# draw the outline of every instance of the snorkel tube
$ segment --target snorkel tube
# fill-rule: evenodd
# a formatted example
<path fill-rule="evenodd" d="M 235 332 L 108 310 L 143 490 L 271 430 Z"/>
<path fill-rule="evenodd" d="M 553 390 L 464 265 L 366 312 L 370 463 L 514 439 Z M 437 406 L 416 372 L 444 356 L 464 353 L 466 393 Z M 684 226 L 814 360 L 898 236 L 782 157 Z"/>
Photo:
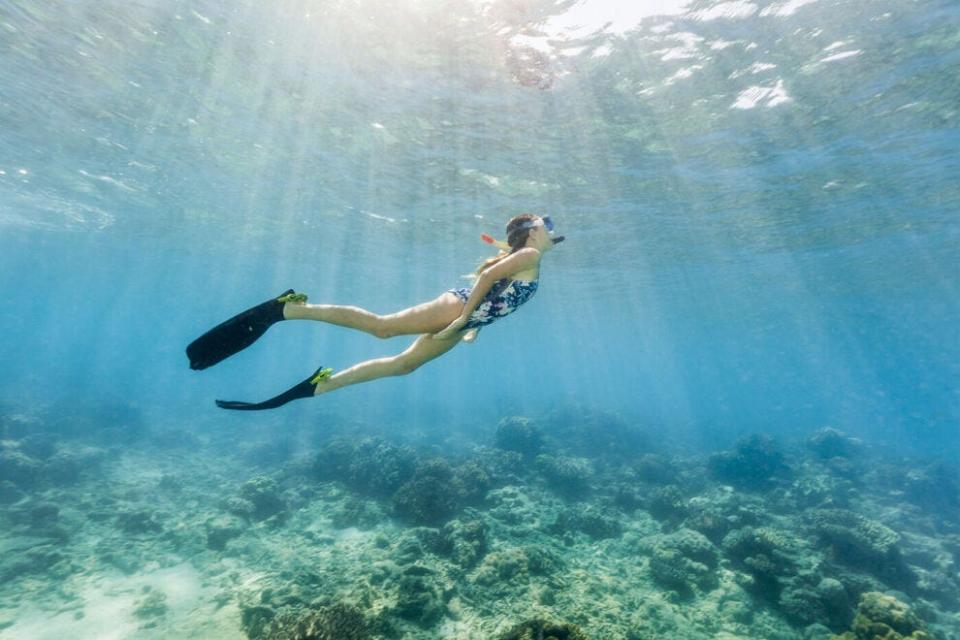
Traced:
<path fill-rule="evenodd" d="M 481 234 L 481 239 L 485 242 L 505 251 L 509 252 L 511 248 L 509 244 L 503 241 L 497 240 L 486 234 Z M 551 238 L 551 240 L 554 245 L 561 243 L 565 240 L 565 236 L 561 235 L 556 237 Z"/>
<path fill-rule="evenodd" d="M 507 242 L 495 239 L 487 234 L 481 234 L 481 239 L 485 242 L 507 252 L 511 251 L 511 247 Z M 553 234 L 554 226 L 550 216 L 543 216 L 541 219 L 548 232 L 548 233 Z M 561 235 L 555 237 L 551 237 L 551 242 L 555 245 L 565 241 L 565 236 Z M 528 222 L 524 225 L 530 227 L 540 222 L 538 220 L 537 223 Z"/>

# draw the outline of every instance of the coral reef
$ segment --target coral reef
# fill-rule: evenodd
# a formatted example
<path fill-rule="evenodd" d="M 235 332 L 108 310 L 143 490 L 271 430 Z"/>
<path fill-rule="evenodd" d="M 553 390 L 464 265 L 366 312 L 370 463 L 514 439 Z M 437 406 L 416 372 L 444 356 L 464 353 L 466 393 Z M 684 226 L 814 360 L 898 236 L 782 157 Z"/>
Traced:
<path fill-rule="evenodd" d="M 806 512 L 805 517 L 822 542 L 829 546 L 832 561 L 863 569 L 899 588 L 910 588 L 916 584 L 916 577 L 902 560 L 899 544 L 901 535 L 881 523 L 850 511 L 838 509 L 814 509 Z"/>
<path fill-rule="evenodd" d="M 588 459 L 540 454 L 535 460 L 537 472 L 546 480 L 549 487 L 561 494 L 571 496 L 579 496 L 584 494 L 589 490 L 590 481 L 594 474 L 593 468 Z"/>
<path fill-rule="evenodd" d="M 679 487 L 674 495 L 678 497 L 674 499 L 675 508 L 669 510 L 661 517 L 673 522 L 676 518 L 669 518 L 672 512 L 679 516 L 685 516 L 683 523 L 685 527 L 699 531 L 709 538 L 714 544 L 719 545 L 728 532 L 738 528 L 763 524 L 769 518 L 754 496 L 734 492 L 725 487 L 706 491 L 685 501 L 679 501 Z"/>
<path fill-rule="evenodd" d="M 413 476 L 417 463 L 417 455 L 411 448 L 394 446 L 378 438 L 365 438 L 357 442 L 344 439 L 335 439 L 322 448 L 314 458 L 314 470 L 318 478 L 342 481 L 356 491 L 378 497 L 389 497 Z"/>
<path fill-rule="evenodd" d="M 684 556 L 679 550 L 663 547 L 655 547 L 651 553 L 650 562 L 651 573 L 657 583 L 668 589 L 673 589 L 684 595 L 692 594 L 694 585 L 707 589 L 714 583 L 715 579 L 708 566 Z"/>
<path fill-rule="evenodd" d="M 645 453 L 639 457 L 632 466 L 633 471 L 639 480 L 653 484 L 668 484 L 673 483 L 678 479 L 679 471 L 665 456 L 659 454 L 649 453 Z"/>
<path fill-rule="evenodd" d="M 760 489 L 768 487 L 774 476 L 787 471 L 784 455 L 771 437 L 759 433 L 739 439 L 733 452 L 723 452 L 710 456 L 709 467 L 712 474 L 720 480 L 745 489 Z"/>
<path fill-rule="evenodd" d="M 564 537 L 574 533 L 583 533 L 595 540 L 599 539 L 619 537 L 623 530 L 623 526 L 617 514 L 609 509 L 593 505 L 589 505 L 583 508 L 568 508 L 558 513 L 555 519 L 546 529 L 551 534 Z"/>
<path fill-rule="evenodd" d="M 558 576 L 565 571 L 566 567 L 560 556 L 545 546 L 528 545 L 503 548 L 487 554 L 472 573 L 469 579 L 470 588 L 464 589 L 464 593 L 474 596 L 484 594 L 506 596 L 522 594 L 532 584 L 541 579 L 550 587 L 563 586 L 564 580 Z"/>
<path fill-rule="evenodd" d="M 856 491 L 849 480 L 836 477 L 813 465 L 805 464 L 795 478 L 785 496 L 792 501 L 795 506 L 800 509 L 813 508 L 846 508 L 856 496 Z"/>
<path fill-rule="evenodd" d="M 512 548 L 488 554 L 473 576 L 474 583 L 482 585 L 493 585 L 499 582 L 527 581 L 530 572 L 528 556 L 522 548 Z"/>
<path fill-rule="evenodd" d="M 414 622 L 420 626 L 426 628 L 432 627 L 442 618 L 445 610 L 442 594 L 432 578 L 434 571 L 419 565 L 411 565 L 404 569 L 398 585 L 399 593 L 394 611 L 402 618 Z"/>
<path fill-rule="evenodd" d="M 806 441 L 806 447 L 821 459 L 840 458 L 851 458 L 861 453 L 863 443 L 859 439 L 853 438 L 836 429 L 829 427 L 825 427 L 814 432 Z"/>
<path fill-rule="evenodd" d="M 501 420 L 497 426 L 495 434 L 495 446 L 500 449 L 518 453 L 527 458 L 532 458 L 539 454 L 544 449 L 545 439 L 541 430 L 531 419 L 518 416 L 513 416 Z"/>
<path fill-rule="evenodd" d="M 807 587 L 790 585 L 784 588 L 779 595 L 777 606 L 792 622 L 798 625 L 808 625 L 823 620 L 827 620 L 827 609 L 820 596 L 816 590 Z"/>
<path fill-rule="evenodd" d="M 207 521 L 205 526 L 206 530 L 206 544 L 209 549 L 217 551 L 223 551 L 226 547 L 229 541 L 240 536 L 243 528 L 242 522 L 236 518 L 228 516 L 217 516 Z"/>
<path fill-rule="evenodd" d="M 477 461 L 473 460 L 457 466 L 454 472 L 452 482 L 458 496 L 458 502 L 463 505 L 477 505 L 482 503 L 487 493 L 494 485 L 494 479 L 486 468 Z"/>
<path fill-rule="evenodd" d="M 344 603 L 338 603 L 333 605 L 272 618 L 269 624 L 260 632 L 251 633 L 251 630 L 247 630 L 248 637 L 257 640 L 368 640 L 371 636 L 368 623 L 362 611 L 356 606 Z"/>
<path fill-rule="evenodd" d="M 838 636 L 832 636 L 833 640 L 934 640 L 934 636 L 929 634 L 922 623 L 907 605 L 891 596 L 876 592 L 867 592 L 861 597 L 851 631 L 846 632 Z"/>
<path fill-rule="evenodd" d="M 688 512 L 686 499 L 681 488 L 676 485 L 669 485 L 662 487 L 658 487 L 651 492 L 647 506 L 648 511 L 659 520 L 675 523 L 684 519 Z"/>
<path fill-rule="evenodd" d="M 581 408 L 575 412 L 564 411 L 555 413 L 549 416 L 551 443 L 562 454 L 590 458 L 595 464 L 604 466 L 616 463 L 625 463 L 635 460 L 639 455 L 651 451 L 650 439 L 646 432 L 620 415 L 606 410 Z"/>
<path fill-rule="evenodd" d="M 461 518 L 447 523 L 442 530 L 442 541 L 441 548 L 451 559 L 454 563 L 463 568 L 469 568 L 475 565 L 486 553 L 488 546 L 488 525 L 480 518 L 466 514 Z"/>
<path fill-rule="evenodd" d="M 435 525 L 442 524 L 452 516 L 458 507 L 458 493 L 452 482 L 454 472 L 444 460 L 433 460 L 422 464 L 415 471 L 413 477 L 399 488 L 392 498 L 394 512 L 400 517 L 413 524 L 422 525 Z"/>
<path fill-rule="evenodd" d="M 716 570 L 718 563 L 717 549 L 706 537 L 695 531 L 687 529 L 681 529 L 669 534 L 657 534 L 641 540 L 639 546 L 650 558 L 650 570 L 653 578 L 661 587 L 675 591 L 682 596 L 687 597 L 694 595 L 696 589 L 709 590 L 717 584 Z"/>
<path fill-rule="evenodd" d="M 229 512 L 256 522 L 275 517 L 282 517 L 286 510 L 286 503 L 275 480 L 269 476 L 261 474 L 253 477 L 241 486 L 239 497 L 232 498 L 227 505 Z"/>
<path fill-rule="evenodd" d="M 45 430 L 22 431 L 0 445 L 0 630 L 12 637 L 35 637 L 28 626 L 33 602 L 51 619 L 82 621 L 97 614 L 93 596 L 101 592 L 119 612 L 116 623 L 136 633 L 168 637 L 248 637 L 254 640 L 310 639 L 569 638 L 716 640 L 828 640 L 950 639 L 958 634 L 960 536 L 952 512 L 951 467 L 908 461 L 850 443 L 832 430 L 776 448 L 768 438 L 747 438 L 712 460 L 702 452 L 606 454 L 607 443 L 579 452 L 555 435 L 591 432 L 617 419 L 590 416 L 526 421 L 515 417 L 500 422 L 502 442 L 439 458 L 440 445 L 416 449 L 377 438 L 318 438 L 315 450 L 293 457 L 288 446 L 249 438 L 244 447 L 232 451 L 233 431 L 208 444 L 184 447 L 146 433 L 136 448 L 99 449 L 85 459 L 85 443 L 48 437 Z M 253 477 L 245 459 L 264 451 Z"/>
<path fill-rule="evenodd" d="M 358 498 L 348 496 L 332 515 L 331 520 L 333 525 L 339 528 L 354 527 L 362 529 L 372 529 L 385 518 L 384 510 L 377 501 Z"/>
<path fill-rule="evenodd" d="M 833 509 L 808 510 L 805 515 L 815 530 L 826 542 L 833 545 L 838 556 L 851 559 L 856 563 L 861 560 L 875 560 L 887 558 L 897 552 L 897 545 L 900 540 L 899 534 L 882 524 L 847 510 Z"/>
<path fill-rule="evenodd" d="M 784 580 L 794 575 L 798 565 L 798 561 L 796 552 L 799 545 L 788 533 L 777 529 L 765 527 L 745 527 L 727 533 L 722 542 L 722 547 L 726 556 L 750 578 L 741 582 L 745 589 L 773 602 L 779 599 Z"/>
<path fill-rule="evenodd" d="M 588 636 L 581 630 L 574 625 L 535 619 L 523 623 L 498 637 L 498 640 L 589 640 Z"/>
<path fill-rule="evenodd" d="M 32 434 L 21 440 L 0 440 L 0 487 L 6 487 L 6 493 L 11 497 L 51 487 L 63 487 L 79 481 L 82 473 L 91 474 L 96 472 L 106 456 L 106 452 L 101 448 L 74 444 L 58 443 L 50 434 Z M 5 502 L 0 494 L 0 503 Z"/>
<path fill-rule="evenodd" d="M 928 510 L 942 510 L 951 515 L 954 520 L 960 521 L 960 468 L 955 461 L 948 463 L 941 460 L 933 463 L 921 465 L 908 469 L 903 475 L 902 483 L 907 498 L 916 504 Z"/>

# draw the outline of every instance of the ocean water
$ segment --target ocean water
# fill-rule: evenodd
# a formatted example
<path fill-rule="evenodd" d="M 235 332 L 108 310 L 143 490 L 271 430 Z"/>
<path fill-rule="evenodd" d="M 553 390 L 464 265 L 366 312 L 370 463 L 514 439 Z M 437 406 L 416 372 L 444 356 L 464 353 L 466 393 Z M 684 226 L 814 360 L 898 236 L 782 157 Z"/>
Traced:
<path fill-rule="evenodd" d="M 574 638 L 646 640 L 652 638 L 872 638 L 859 623 L 905 606 L 895 625 L 903 638 L 960 638 L 960 222 L 960 5 L 946 0 L 617 1 L 613 0 L 363 0 L 71 2 L 0 1 L 0 567 L 0 638 Z M 544 256 L 537 295 L 514 314 L 409 375 L 380 379 L 262 413 L 220 411 L 214 398 L 260 401 L 288 388 L 322 365 L 338 369 L 403 351 L 414 336 L 383 339 L 320 322 L 282 322 L 250 348 L 203 372 L 189 370 L 184 347 L 214 324 L 289 287 L 324 302 L 391 314 L 471 282 L 464 277 L 493 252 L 479 235 L 503 237 L 506 220 L 526 210 L 551 216 L 568 240 Z"/>

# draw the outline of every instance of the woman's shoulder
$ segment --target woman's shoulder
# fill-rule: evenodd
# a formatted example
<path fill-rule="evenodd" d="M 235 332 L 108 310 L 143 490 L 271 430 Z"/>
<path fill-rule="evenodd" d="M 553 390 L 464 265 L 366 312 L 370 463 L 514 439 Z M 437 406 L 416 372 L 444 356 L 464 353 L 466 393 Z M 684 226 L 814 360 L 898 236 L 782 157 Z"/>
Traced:
<path fill-rule="evenodd" d="M 516 260 L 524 265 L 525 269 L 537 268 L 543 255 L 541 251 L 533 247 L 525 247 L 513 254 Z"/>
<path fill-rule="evenodd" d="M 511 275 L 512 280 L 531 281 L 537 281 L 539 274 L 539 266 L 542 253 L 534 247 L 526 247 L 517 252 L 519 254 L 524 254 L 524 262 L 526 263 L 522 269 Z"/>
<path fill-rule="evenodd" d="M 495 280 L 508 279 L 525 279 L 525 274 L 538 273 L 541 253 L 535 249 L 524 248 L 500 259 L 490 266 L 483 270 L 482 274 Z"/>

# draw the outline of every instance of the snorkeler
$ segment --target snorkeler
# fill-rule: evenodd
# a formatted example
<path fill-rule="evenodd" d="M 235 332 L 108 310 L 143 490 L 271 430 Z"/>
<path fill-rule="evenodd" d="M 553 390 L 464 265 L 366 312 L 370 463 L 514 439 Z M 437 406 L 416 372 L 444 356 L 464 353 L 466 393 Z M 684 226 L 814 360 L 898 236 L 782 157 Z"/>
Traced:
<path fill-rule="evenodd" d="M 565 238 L 552 235 L 553 224 L 549 216 L 522 214 L 511 219 L 506 226 L 506 243 L 483 234 L 482 239 L 500 249 L 499 255 L 488 259 L 477 268 L 473 287 L 448 290 L 434 300 L 391 314 L 382 316 L 357 307 L 307 304 L 307 296 L 290 290 L 239 314 L 212 329 L 190 344 L 186 350 L 192 370 L 205 369 L 250 346 L 278 321 L 297 319 L 317 320 L 360 330 L 381 338 L 413 334 L 421 334 L 408 349 L 394 356 L 364 361 L 334 375 L 332 369 L 321 367 L 305 380 L 274 398 L 258 403 L 216 400 L 216 404 L 224 409 L 255 410 L 275 408 L 294 400 L 330 392 L 342 387 L 387 376 L 406 375 L 425 363 L 449 351 L 461 341 L 474 342 L 480 328 L 511 313 L 533 296 L 538 287 L 539 265 L 543 254 Z"/>

